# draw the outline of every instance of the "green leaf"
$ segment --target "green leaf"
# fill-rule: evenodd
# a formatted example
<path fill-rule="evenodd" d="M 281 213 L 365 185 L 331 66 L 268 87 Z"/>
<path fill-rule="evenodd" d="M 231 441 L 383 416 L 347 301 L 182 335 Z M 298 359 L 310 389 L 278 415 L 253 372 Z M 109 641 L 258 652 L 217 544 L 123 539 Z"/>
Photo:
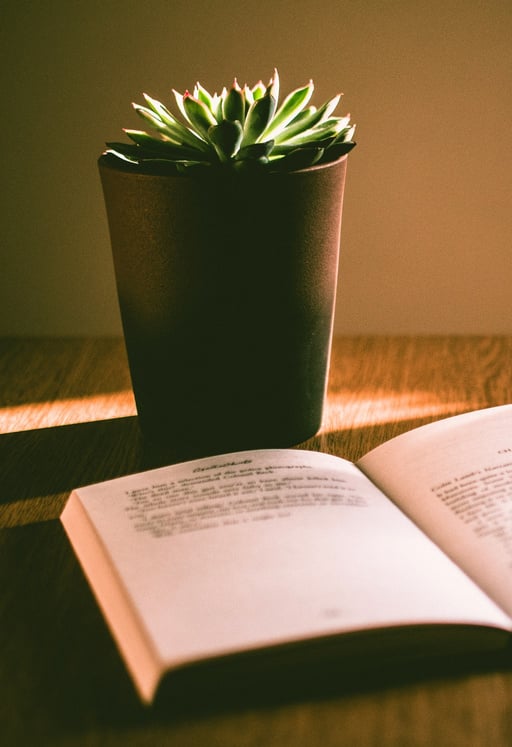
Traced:
<path fill-rule="evenodd" d="M 356 125 L 354 125 L 345 128 L 340 131 L 336 138 L 336 142 L 351 142 L 355 133 Z"/>
<path fill-rule="evenodd" d="M 325 151 L 325 155 L 323 159 L 324 162 L 329 162 L 335 160 L 348 153 L 357 145 L 354 141 L 338 142 L 334 141 Z"/>
<path fill-rule="evenodd" d="M 139 130 L 127 129 L 126 128 L 123 130 L 128 137 L 137 144 L 156 144 L 155 147 L 159 147 L 162 145 L 165 147 L 167 147 L 163 140 L 157 139 L 150 135 L 144 131 Z M 168 145 L 177 145 L 175 144 L 168 140 Z"/>
<path fill-rule="evenodd" d="M 220 95 L 216 93 L 214 95 L 212 98 L 212 104 L 211 111 L 218 122 L 222 119 L 222 113 L 223 101 L 227 94 L 226 88 L 224 87 Z"/>
<path fill-rule="evenodd" d="M 264 132 L 274 113 L 276 105 L 275 99 L 267 91 L 263 97 L 254 101 L 250 107 L 245 119 L 244 128 L 243 145 L 248 145 L 257 141 Z"/>
<path fill-rule="evenodd" d="M 199 163 L 199 161 L 183 160 L 174 159 L 156 152 L 152 152 L 136 145 L 123 143 L 107 143 L 107 149 L 103 154 L 114 157 L 135 166 L 140 164 L 159 165 L 164 166 L 167 172 L 171 169 L 175 171 L 178 164 L 183 163 L 191 164 L 194 163 Z M 183 153 L 181 153 L 181 158 L 183 159 Z"/>
<path fill-rule="evenodd" d="M 203 103 L 211 110 L 213 105 L 213 97 L 198 81 L 194 87 L 193 94 L 194 97 Z"/>
<path fill-rule="evenodd" d="M 147 94 L 143 92 L 143 96 L 150 108 L 164 124 L 169 125 L 174 125 L 178 122 L 168 109 L 159 101 L 153 98 Z"/>
<path fill-rule="evenodd" d="M 287 133 L 291 127 L 294 127 L 302 122 L 306 121 L 309 117 L 317 112 L 317 108 L 314 106 L 309 106 L 297 114 L 289 123 L 286 128 Z"/>
<path fill-rule="evenodd" d="M 275 137 L 276 141 L 285 141 L 306 130 L 310 129 L 330 117 L 338 104 L 341 97 L 342 96 L 338 95 L 326 103 L 318 109 L 311 108 L 306 112 L 301 112 L 295 117 L 291 121 L 288 126 L 281 130 Z"/>
<path fill-rule="evenodd" d="M 189 130 L 193 135 L 201 139 L 206 139 L 206 137 L 198 132 L 194 122 L 190 119 L 190 115 L 184 102 L 187 97 L 193 98 L 187 90 L 183 95 L 174 89 L 173 92 L 179 110 L 186 122 L 191 126 L 191 130 Z M 212 105 L 213 109 L 218 108 L 220 100 L 219 95 L 215 94 L 212 98 Z M 216 124 L 217 117 L 212 111 L 210 115 L 214 117 Z"/>
<path fill-rule="evenodd" d="M 187 91 L 183 94 L 179 93 L 176 89 L 172 89 L 173 94 L 175 98 L 176 103 L 182 115 L 190 125 L 188 118 L 187 113 L 184 107 L 183 102 L 184 95 L 189 93 Z"/>
<path fill-rule="evenodd" d="M 321 160 L 324 153 L 324 148 L 320 147 L 306 147 L 293 150 L 284 157 L 272 162 L 272 166 L 277 170 L 282 171 L 293 171 L 307 168 L 317 163 Z"/>
<path fill-rule="evenodd" d="M 169 140 L 163 140 L 157 139 L 142 131 L 125 129 L 124 131 L 130 139 L 142 148 L 144 152 L 156 154 L 171 159 L 176 159 L 180 160 L 187 159 L 195 159 L 202 158 L 202 151 L 198 149 L 175 143 Z"/>
<path fill-rule="evenodd" d="M 244 99 L 245 97 L 246 108 L 250 107 L 256 98 L 261 98 L 260 94 L 259 96 L 255 96 L 252 89 L 245 84 L 243 89 Z M 265 91 L 265 87 L 261 84 L 263 87 L 263 92 L 261 95 L 263 95 Z"/>
<path fill-rule="evenodd" d="M 158 102 L 147 95 L 143 94 L 146 99 L 151 106 L 153 112 L 161 123 L 158 125 L 154 124 L 154 119 L 147 115 L 148 110 L 144 107 L 134 104 L 133 105 L 138 114 L 161 133 L 165 133 L 167 137 L 177 144 L 183 143 L 183 137 L 181 136 L 180 129 L 184 129 L 182 125 L 167 110 L 164 112 L 165 107 Z M 125 128 L 124 132 L 129 132 Z M 161 114 L 157 113 L 161 110 Z"/>
<path fill-rule="evenodd" d="M 250 97 L 250 101 L 258 100 L 264 96 L 266 91 L 266 87 L 261 80 L 251 89 L 245 86 L 246 92 L 246 99 Z"/>
<path fill-rule="evenodd" d="M 291 92 L 285 99 L 277 111 L 271 122 L 268 126 L 264 133 L 265 138 L 274 136 L 284 128 L 308 103 L 313 93 L 314 88 L 312 80 L 308 85 Z"/>
<path fill-rule="evenodd" d="M 267 156 L 271 153 L 273 146 L 273 141 L 267 141 L 263 143 L 254 143 L 241 148 L 236 155 L 236 160 L 250 160 L 254 159 L 258 160 Z"/>
<path fill-rule="evenodd" d="M 311 134 L 312 139 L 316 140 L 327 137 L 338 137 L 344 133 L 349 132 L 351 128 L 347 128 L 345 120 L 340 118 L 329 118 L 307 131 Z"/>
<path fill-rule="evenodd" d="M 112 143 L 106 143 L 107 148 L 104 153 L 106 155 L 111 155 L 133 164 L 138 164 L 139 162 L 138 155 L 140 150 L 134 145 L 123 143 L 118 143 L 114 142 Z"/>
<path fill-rule="evenodd" d="M 237 121 L 224 120 L 218 124 L 210 127 L 208 131 L 208 136 L 214 147 L 220 161 L 225 162 L 229 160 L 238 149 L 242 140 L 243 132 L 241 123 Z"/>
<path fill-rule="evenodd" d="M 132 105 L 137 114 L 143 119 L 152 127 L 160 131 L 166 127 L 165 123 L 161 120 L 160 116 L 146 107 L 133 103 Z"/>
<path fill-rule="evenodd" d="M 267 89 L 270 94 L 276 102 L 276 106 L 279 100 L 280 88 L 280 80 L 278 72 L 276 68 L 274 68 L 274 72 L 272 77 L 269 82 L 268 88 Z"/>
<path fill-rule="evenodd" d="M 154 112 L 147 108 L 134 103 L 133 106 L 136 112 L 148 123 L 155 129 L 165 135 L 176 144 L 185 144 L 192 147 L 196 147 L 204 151 L 208 151 L 208 145 L 181 123 L 169 114 L 170 118 L 167 122 L 163 122 L 161 118 Z"/>
<path fill-rule="evenodd" d="M 245 113 L 245 102 L 243 94 L 235 78 L 235 80 L 232 87 L 226 95 L 223 101 L 222 111 L 223 117 L 226 120 L 243 122 Z"/>
<path fill-rule="evenodd" d="M 205 139 L 208 137 L 208 129 L 212 126 L 216 125 L 217 121 L 213 114 L 204 103 L 196 99 L 190 93 L 185 93 L 183 97 L 183 106 L 188 120 L 196 131 Z"/>
<path fill-rule="evenodd" d="M 276 146 L 300 146 L 310 144 L 317 144 L 321 141 L 329 140 L 333 140 L 338 137 L 344 128 L 344 121 L 338 118 L 330 118 L 312 128 L 291 137 L 277 141 L 276 138 Z"/>
<path fill-rule="evenodd" d="M 272 151 L 272 156 L 285 156 L 299 149 L 300 150 L 310 147 L 315 148 L 325 148 L 334 143 L 334 138 L 332 137 L 315 142 L 311 142 L 309 139 L 303 142 L 283 143 L 275 143 L 274 147 Z"/>

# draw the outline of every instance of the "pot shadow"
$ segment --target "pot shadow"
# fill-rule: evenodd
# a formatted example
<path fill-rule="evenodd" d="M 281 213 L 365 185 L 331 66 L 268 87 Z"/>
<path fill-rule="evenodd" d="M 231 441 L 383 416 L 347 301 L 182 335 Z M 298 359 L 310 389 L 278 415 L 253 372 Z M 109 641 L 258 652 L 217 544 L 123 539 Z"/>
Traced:
<path fill-rule="evenodd" d="M 79 486 L 99 482 L 132 473 L 206 455 L 199 447 L 183 447 L 177 435 L 167 443 L 151 441 L 142 435 L 136 416 L 119 418 L 9 433 L 0 435 L 0 463 L 2 467 L 0 490 L 0 505 L 8 503 L 69 492 Z M 383 442 L 389 435 L 389 425 L 377 425 L 368 427 L 321 433 L 295 447 L 328 452 L 354 461 L 364 453 L 364 444 Z M 395 425 L 395 435 L 427 422 L 428 419 L 401 421 Z M 208 456 L 216 453 L 210 450 Z"/>
<path fill-rule="evenodd" d="M 145 438 L 141 433 L 136 415 L 119 418 L 22 431 L 0 435 L 0 462 L 1 466 L 0 504 L 51 496 L 68 492 L 80 486 L 112 479 L 124 475 L 170 464 L 199 455 L 192 449 L 184 451 L 180 443 L 179 434 L 173 441 L 156 443 Z"/>

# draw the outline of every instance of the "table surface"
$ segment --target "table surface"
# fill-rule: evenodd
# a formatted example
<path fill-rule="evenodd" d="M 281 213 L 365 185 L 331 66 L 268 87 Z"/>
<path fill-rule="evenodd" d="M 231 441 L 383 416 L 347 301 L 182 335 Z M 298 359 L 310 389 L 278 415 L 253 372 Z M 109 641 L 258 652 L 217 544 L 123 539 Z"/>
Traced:
<path fill-rule="evenodd" d="M 148 709 L 140 704 L 57 518 L 72 488 L 176 460 L 171 452 L 148 455 L 139 434 L 124 345 L 120 339 L 1 339 L 0 344 L 0 740 L 2 745 L 149 745 L 178 745 L 182 747 L 331 746 L 378 747 L 510 746 L 512 742 L 512 669 L 509 657 L 467 659 L 457 666 L 427 663 L 413 667 L 389 666 L 360 677 L 344 678 L 343 669 L 327 679 L 307 674 L 298 686 L 277 690 L 268 683 L 237 696 L 219 681 L 216 697 L 192 693 Z M 322 431 L 300 447 L 325 451 L 354 460 L 373 447 L 397 434 L 441 417 L 512 401 L 512 337 L 343 337 L 334 339 L 326 410 Z"/>

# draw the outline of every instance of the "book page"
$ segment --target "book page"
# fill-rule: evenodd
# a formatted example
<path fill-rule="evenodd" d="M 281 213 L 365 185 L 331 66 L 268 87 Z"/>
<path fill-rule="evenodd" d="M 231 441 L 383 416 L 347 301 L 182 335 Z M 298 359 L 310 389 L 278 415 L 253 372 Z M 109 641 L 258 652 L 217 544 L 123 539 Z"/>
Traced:
<path fill-rule="evenodd" d="M 75 491 L 73 499 L 80 502 L 96 531 L 104 551 L 155 652 L 167 667 L 218 655 L 346 631 L 410 624 L 437 623 L 467 623 L 509 626 L 505 615 L 351 463 L 325 454 L 296 450 L 247 451 L 209 458 L 122 478 Z M 120 611 L 106 598 L 101 605 L 115 633 Z M 129 657 L 129 643 L 120 641 L 121 647 Z M 81 560 L 85 567 L 91 562 L 83 551 Z"/>
<path fill-rule="evenodd" d="M 510 582 L 512 567 L 512 405 L 505 405 L 448 418 L 416 429 L 385 443 L 363 457 L 358 464 L 413 520 L 512 617 L 512 592 Z"/>

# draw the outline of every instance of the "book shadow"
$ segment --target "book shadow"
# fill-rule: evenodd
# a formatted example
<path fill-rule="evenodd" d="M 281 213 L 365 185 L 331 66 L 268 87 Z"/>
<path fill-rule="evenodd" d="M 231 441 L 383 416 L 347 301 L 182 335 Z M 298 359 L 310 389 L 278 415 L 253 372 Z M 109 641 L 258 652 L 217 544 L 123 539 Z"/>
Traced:
<path fill-rule="evenodd" d="M 399 644 L 393 653 L 384 645 L 385 653 L 379 653 L 372 644 L 373 653 L 365 653 L 361 648 L 365 639 L 370 640 L 373 634 L 369 633 L 358 642 L 353 653 L 341 641 L 340 652 L 332 641 L 324 643 L 307 642 L 297 649 L 295 656 L 286 648 L 264 654 L 260 652 L 231 658 L 223 662 L 201 664 L 183 671 L 170 673 L 161 685 L 152 708 L 154 719 L 173 720 L 251 709 L 276 708 L 306 701 L 311 702 L 335 698 L 368 695 L 430 682 L 456 680 L 468 676 L 512 669 L 512 645 L 504 640 L 510 634 L 502 633 L 502 648 L 492 651 L 469 651 L 454 653 L 432 649 L 401 651 Z"/>
<path fill-rule="evenodd" d="M 5 726 L 7 743 L 51 743 L 88 732 L 93 728 L 100 730 L 133 729 L 162 725 L 182 727 L 188 723 L 248 712 L 273 710 L 299 703 L 379 692 L 429 681 L 443 681 L 476 673 L 501 671 L 512 668 L 511 652 L 432 657 L 363 656 L 361 650 L 351 657 L 338 658 L 333 648 L 307 647 L 308 656 L 289 657 L 286 651 L 264 655 L 242 656 L 211 664 L 200 665 L 171 674 L 164 680 L 152 707 L 141 704 L 59 521 L 48 522 L 0 531 L 0 582 L 8 612 L 2 623 L 3 645 L 2 668 L 10 679 L 0 702 L 0 720 Z"/>

